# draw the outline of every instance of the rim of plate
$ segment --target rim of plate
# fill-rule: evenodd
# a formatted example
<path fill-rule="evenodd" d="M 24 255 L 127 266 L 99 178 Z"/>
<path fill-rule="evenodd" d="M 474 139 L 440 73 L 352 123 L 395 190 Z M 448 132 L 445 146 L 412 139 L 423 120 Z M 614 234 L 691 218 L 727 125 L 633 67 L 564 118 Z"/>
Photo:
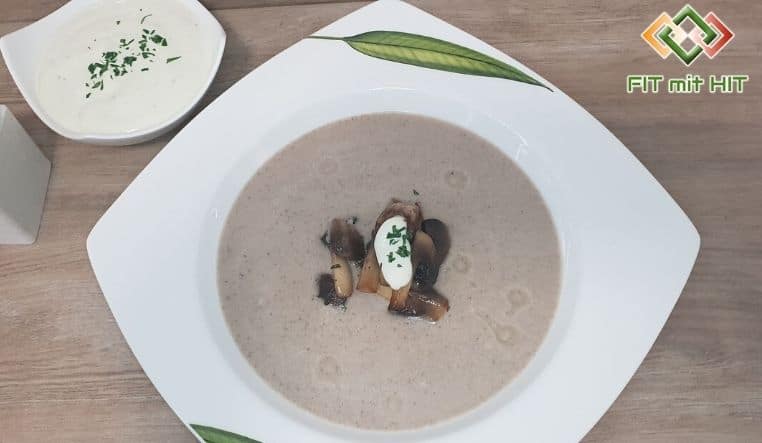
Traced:
<path fill-rule="evenodd" d="M 477 425 L 481 418 L 494 413 L 522 392 L 543 369 L 556 350 L 572 315 L 578 286 L 577 275 L 579 263 L 568 259 L 580 246 L 575 238 L 573 217 L 569 216 L 563 189 L 553 176 L 539 174 L 545 164 L 542 158 L 529 150 L 520 135 L 480 111 L 460 103 L 412 90 L 386 89 L 345 94 L 306 106 L 276 124 L 256 142 L 258 146 L 268 146 L 264 156 L 262 150 L 252 150 L 239 158 L 214 191 L 212 216 L 205 219 L 200 231 L 209 234 L 201 237 L 198 250 L 195 276 L 200 289 L 197 302 L 202 305 L 208 329 L 227 364 L 233 369 L 241 384 L 263 399 L 272 408 L 321 432 L 350 440 L 394 437 L 396 441 L 408 441 L 423 438 L 440 438 L 454 429 Z M 359 430 L 332 422 L 304 410 L 285 398 L 265 381 L 250 365 L 235 342 L 231 340 L 232 334 L 222 312 L 218 294 L 217 261 L 221 237 L 228 215 L 255 171 L 273 155 L 298 138 L 328 124 L 354 116 L 392 112 L 433 118 L 461 128 L 487 140 L 519 165 L 538 189 L 545 190 L 542 196 L 548 208 L 559 240 L 562 278 L 555 316 L 534 356 L 515 378 L 475 409 L 418 429 L 393 431 Z M 470 123 L 468 127 L 461 125 L 465 119 Z"/>

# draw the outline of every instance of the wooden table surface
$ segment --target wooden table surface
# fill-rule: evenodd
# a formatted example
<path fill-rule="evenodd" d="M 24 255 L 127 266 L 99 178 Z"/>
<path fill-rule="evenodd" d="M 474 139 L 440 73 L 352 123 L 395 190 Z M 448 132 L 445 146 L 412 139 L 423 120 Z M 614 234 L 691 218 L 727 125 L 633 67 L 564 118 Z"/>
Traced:
<path fill-rule="evenodd" d="M 674 441 L 695 442 L 762 441 L 762 121 L 762 3 L 758 1 L 695 0 L 691 3 L 703 14 L 713 9 L 737 36 L 715 60 L 702 59 L 687 69 L 674 59 L 661 60 L 638 36 L 661 11 L 676 12 L 684 0 L 568 1 L 496 0 L 413 0 L 416 5 L 473 34 L 527 64 L 578 101 L 625 143 L 675 198 L 701 232 L 702 248 L 692 275 L 663 332 L 628 386 L 585 440 L 592 442 Z M 0 103 L 7 104 L 52 161 L 53 169 L 39 240 L 31 247 L 0 246 L 0 442 L 194 441 L 146 378 L 127 346 L 106 305 L 90 267 L 85 248 L 85 238 L 96 221 L 138 173 L 172 136 L 132 148 L 107 148 L 74 143 L 54 134 L 32 114 L 0 61 Z M 205 103 L 216 97 L 251 70 L 296 41 L 365 4 L 357 1 L 287 0 L 205 0 L 228 33 L 228 47 L 218 76 Z M 687 71 L 703 74 L 747 73 L 752 77 L 743 95 L 626 95 L 625 75 L 643 73 L 679 76 Z M 62 5 L 65 0 L 0 0 L 0 35 L 19 29 Z"/>

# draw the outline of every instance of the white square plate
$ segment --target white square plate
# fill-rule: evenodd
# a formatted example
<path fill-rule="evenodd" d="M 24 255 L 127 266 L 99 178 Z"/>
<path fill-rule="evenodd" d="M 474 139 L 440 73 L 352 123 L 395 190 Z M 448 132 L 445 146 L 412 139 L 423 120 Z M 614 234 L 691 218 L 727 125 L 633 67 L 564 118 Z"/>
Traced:
<path fill-rule="evenodd" d="M 657 337 L 687 280 L 700 246 L 697 231 L 664 189 L 611 133 L 569 98 L 521 64 L 479 40 L 405 3 L 390 0 L 374 3 L 321 30 L 318 35 L 349 36 L 373 30 L 403 31 L 435 37 L 469 47 L 514 65 L 553 88 L 553 92 L 520 82 L 455 74 L 384 61 L 362 55 L 341 42 L 305 40 L 284 51 L 240 81 L 193 120 L 136 179 L 96 225 L 88 239 L 88 250 L 95 273 L 110 307 L 137 359 L 166 401 L 184 422 L 221 428 L 266 442 L 392 441 L 577 441 L 591 428 L 620 393 Z M 259 166 L 285 145 L 313 129 L 333 121 L 358 114 L 386 111 L 408 112 L 434 117 L 464 127 L 494 143 L 518 163 L 542 192 L 560 233 L 564 257 L 561 301 L 552 328 L 535 358 L 516 380 L 480 408 L 448 422 L 419 430 L 394 433 L 368 432 L 337 426 L 311 415 L 282 399 L 257 376 L 236 346 L 227 329 L 218 300 L 216 280 L 217 247 L 225 219 L 240 191 Z"/>

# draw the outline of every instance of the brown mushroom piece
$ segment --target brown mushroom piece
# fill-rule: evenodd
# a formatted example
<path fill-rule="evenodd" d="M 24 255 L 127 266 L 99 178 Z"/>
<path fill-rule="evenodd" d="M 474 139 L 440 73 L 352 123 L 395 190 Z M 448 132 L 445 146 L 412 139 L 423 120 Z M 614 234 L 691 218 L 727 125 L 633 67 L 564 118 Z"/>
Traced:
<path fill-rule="evenodd" d="M 332 276 L 334 283 L 335 291 L 338 297 L 346 299 L 352 295 L 353 291 L 353 287 L 352 272 L 349 263 L 346 258 L 344 258 L 332 253 L 332 266 L 331 264 Z"/>
<path fill-rule="evenodd" d="M 388 310 L 395 312 L 404 312 L 407 306 L 411 287 L 411 283 L 409 283 L 397 290 L 393 290 L 389 301 Z"/>
<path fill-rule="evenodd" d="M 375 293 L 378 291 L 380 282 L 380 267 L 374 250 L 372 244 L 368 248 L 367 254 L 358 278 L 357 290 L 366 293 Z"/>
<path fill-rule="evenodd" d="M 412 246 L 412 256 L 413 274 L 412 291 L 425 291 L 432 288 L 436 282 L 438 276 L 440 263 L 437 258 L 437 249 L 431 237 L 425 232 L 421 230 L 415 235 Z"/>
<path fill-rule="evenodd" d="M 328 246 L 332 253 L 351 261 L 356 262 L 363 260 L 365 256 L 365 244 L 362 236 L 352 224 L 345 220 L 337 218 L 332 220 L 329 231 L 328 240 Z"/>
<path fill-rule="evenodd" d="M 441 221 L 437 219 L 427 219 L 422 222 L 421 230 L 427 234 L 432 240 L 436 249 L 436 256 L 435 258 L 438 266 L 442 264 L 449 253 L 451 242 L 449 231 L 446 225 Z"/>
<path fill-rule="evenodd" d="M 353 294 L 353 287 L 352 274 L 349 263 L 345 258 L 336 255 L 332 253 L 331 255 L 332 259 L 331 274 L 326 273 L 318 276 L 318 298 L 324 301 L 324 305 L 345 306 L 347 299 Z"/>
<path fill-rule="evenodd" d="M 409 286 L 405 288 L 405 300 L 404 305 L 400 306 L 393 305 L 393 301 L 390 301 L 389 311 L 400 315 L 412 317 L 422 317 L 434 322 L 438 321 L 450 310 L 449 300 L 434 289 L 429 289 L 424 292 L 411 291 Z M 390 300 L 395 296 L 396 291 L 389 287 L 381 285 L 378 289 L 377 295 L 385 299 Z"/>
<path fill-rule="evenodd" d="M 317 280 L 318 288 L 318 298 L 322 300 L 325 305 L 344 306 L 347 299 L 339 297 L 336 292 L 334 279 L 332 275 L 328 273 L 320 274 Z"/>
<path fill-rule="evenodd" d="M 410 292 L 408 295 L 406 305 L 399 313 L 405 315 L 416 317 L 422 317 L 435 322 L 439 320 L 448 312 L 450 307 L 448 299 L 432 289 L 425 292 Z"/>
<path fill-rule="evenodd" d="M 377 219 L 373 232 L 373 238 L 380 226 L 388 219 L 394 216 L 401 216 L 406 219 L 408 231 L 412 236 L 420 229 L 423 219 L 421 208 L 419 203 L 405 202 L 393 198 Z"/>
<path fill-rule="evenodd" d="M 390 300 L 393 294 L 393 291 L 391 287 L 382 285 L 379 285 L 376 294 L 383 298 L 387 300 L 387 301 Z"/>

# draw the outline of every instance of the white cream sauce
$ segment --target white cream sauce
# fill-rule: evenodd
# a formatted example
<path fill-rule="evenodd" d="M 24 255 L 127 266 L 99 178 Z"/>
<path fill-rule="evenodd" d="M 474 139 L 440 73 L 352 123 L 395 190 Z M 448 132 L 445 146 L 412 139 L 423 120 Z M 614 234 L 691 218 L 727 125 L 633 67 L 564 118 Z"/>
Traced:
<path fill-rule="evenodd" d="M 72 132 L 97 135 L 121 134 L 148 129 L 162 124 L 174 118 L 193 102 L 203 90 L 215 62 L 217 40 L 200 26 L 196 17 L 180 2 L 173 0 L 102 0 L 59 30 L 40 62 L 37 86 L 39 100 L 44 110 L 52 120 Z M 114 76 L 113 63 L 104 74 L 91 78 L 90 65 L 96 63 L 104 64 L 104 53 L 117 52 L 116 62 L 128 71 L 123 74 Z M 149 31 L 146 44 L 147 52 L 139 48 L 145 30 Z M 166 46 L 157 38 L 158 43 L 152 39 L 157 35 L 166 39 Z M 124 58 L 132 56 L 137 58 L 128 65 Z M 143 51 L 153 54 L 144 57 Z M 102 80 L 102 90 L 97 82 Z M 100 73 L 100 67 L 93 72 Z"/>
<path fill-rule="evenodd" d="M 411 280 L 413 274 L 411 258 L 409 253 L 411 249 L 410 243 L 407 238 L 407 222 L 403 216 L 394 216 L 386 220 L 379 228 L 374 241 L 374 249 L 384 278 L 392 289 L 397 290 L 408 284 Z M 402 247 L 406 252 L 400 254 Z"/>

